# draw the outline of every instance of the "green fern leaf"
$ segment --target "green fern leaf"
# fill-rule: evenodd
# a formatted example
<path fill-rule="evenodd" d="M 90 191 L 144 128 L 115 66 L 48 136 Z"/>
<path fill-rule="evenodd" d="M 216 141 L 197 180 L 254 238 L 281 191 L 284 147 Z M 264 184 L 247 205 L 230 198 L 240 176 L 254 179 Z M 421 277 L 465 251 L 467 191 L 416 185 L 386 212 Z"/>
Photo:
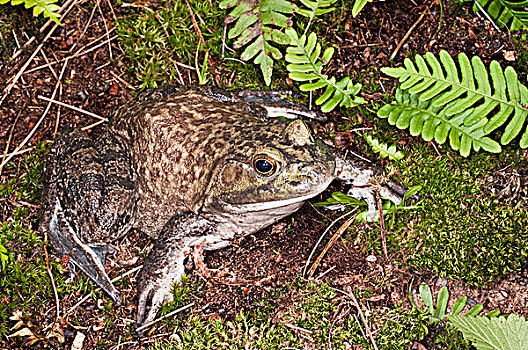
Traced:
<path fill-rule="evenodd" d="M 528 1 L 524 0 L 519 1 L 519 0 L 508 1 L 504 0 L 476 0 L 481 6 L 495 22 L 499 27 L 503 28 L 505 27 L 512 31 L 523 29 L 528 29 Z M 479 11 L 480 9 L 476 4 L 474 7 L 474 11 Z"/>
<path fill-rule="evenodd" d="M 476 152 L 481 148 L 487 151 L 496 153 L 501 151 L 500 145 L 485 135 L 482 130 L 487 121 L 486 117 L 476 124 L 468 126 L 463 125 L 463 121 L 467 116 L 468 112 L 458 114 L 451 118 L 446 115 L 444 110 L 434 106 L 430 101 L 419 101 L 418 95 L 411 95 L 407 92 L 398 88 L 396 94 L 396 102 L 386 105 L 379 109 L 377 113 L 380 118 L 388 118 L 389 123 L 396 126 L 400 129 L 409 129 L 412 136 L 416 136 L 421 135 L 425 141 L 432 141 L 433 139 L 440 144 L 444 144 L 449 136 L 449 141 L 452 148 L 459 151 L 464 156 L 468 156 L 472 147 Z"/>
<path fill-rule="evenodd" d="M 381 157 L 384 158 L 388 157 L 389 159 L 398 161 L 404 158 L 405 156 L 403 153 L 397 150 L 395 145 L 388 146 L 386 143 L 381 143 L 378 139 L 374 139 L 373 137 L 367 134 L 363 134 L 364 138 L 374 151 L 380 154 Z"/>
<path fill-rule="evenodd" d="M 287 68 L 289 72 L 289 76 L 292 80 L 304 82 L 309 81 L 316 81 L 300 85 L 300 90 L 305 91 L 310 91 L 325 88 L 324 93 L 314 102 L 318 105 L 321 105 L 322 112 L 328 112 L 332 110 L 337 106 L 353 107 L 366 102 L 363 98 L 356 96 L 361 89 L 361 84 L 355 84 L 347 77 L 338 82 L 334 77 L 328 78 L 328 76 L 322 73 L 323 68 L 330 60 L 334 52 L 334 48 L 326 48 L 321 56 L 322 49 L 321 45 L 317 42 L 317 37 L 315 33 L 311 33 L 309 36 L 303 35 L 299 38 L 295 30 L 289 28 L 285 31 L 289 39 L 289 46 L 285 58 L 288 63 Z"/>
<path fill-rule="evenodd" d="M 288 43 L 287 37 L 281 30 L 292 25 L 291 18 L 296 6 L 286 0 L 224 0 L 218 5 L 222 8 L 234 8 L 225 19 L 226 25 L 235 21 L 235 26 L 228 31 L 228 39 L 236 39 L 232 47 L 237 48 L 245 47 L 241 57 L 243 60 L 248 61 L 254 58 L 254 62 L 260 66 L 266 85 L 270 85 L 273 68 L 273 59 L 280 59 L 282 54 L 272 43 L 283 45 Z"/>
<path fill-rule="evenodd" d="M 11 4 L 13 6 L 24 4 L 26 9 L 33 8 L 33 15 L 37 16 L 41 14 L 45 17 L 50 19 L 56 23 L 60 25 L 61 24 L 59 20 L 60 16 L 57 12 L 60 8 L 60 6 L 56 5 L 57 0 L 11 0 Z M 10 0 L 0 0 L 0 5 L 8 3 Z"/>
<path fill-rule="evenodd" d="M 420 135 L 427 141 L 434 139 L 441 144 L 449 137 L 451 146 L 465 156 L 470 153 L 472 145 L 476 152 L 481 148 L 493 152 L 500 152 L 500 147 L 496 142 L 485 136 L 505 124 L 504 132 L 501 139 L 501 144 L 507 144 L 520 134 L 528 115 L 528 89 L 521 84 L 513 68 L 507 67 L 504 71 L 496 61 L 491 62 L 488 73 L 480 58 L 475 56 L 471 60 L 463 53 L 459 54 L 458 61 L 461 78 L 453 58 L 445 50 L 439 53 L 440 61 L 432 53 L 426 53 L 424 57 L 416 55 L 416 64 L 410 59 L 405 60 L 404 67 L 394 68 L 382 68 L 383 72 L 390 76 L 399 78 L 400 101 L 396 98 L 398 107 L 382 110 L 380 116 L 386 115 L 388 110 L 392 110 L 392 117 L 388 120 L 402 129 L 409 127 L 412 135 Z M 520 144 L 522 148 L 528 147 L 528 130 L 521 137 Z M 405 96 L 405 101 L 401 100 Z"/>
<path fill-rule="evenodd" d="M 463 316 L 449 316 L 447 321 L 464 334 L 464 338 L 471 341 L 478 350 L 486 350 L 490 349 L 503 350 L 513 350 L 528 349 L 528 322 L 523 317 L 512 314 L 506 317 L 502 316 L 491 319 L 485 316 L 477 316 L 473 317 Z"/>
<path fill-rule="evenodd" d="M 354 3 L 352 10 L 352 13 L 353 17 L 356 17 L 359 13 L 365 6 L 368 3 L 366 2 L 371 2 L 374 0 L 355 0 Z"/>
<path fill-rule="evenodd" d="M 328 7 L 337 1 L 335 0 L 318 0 L 314 1 L 308 0 L 299 0 L 303 5 L 309 9 L 299 9 L 295 12 L 307 18 L 311 21 L 316 17 L 333 11 L 336 9 L 333 7 Z"/>

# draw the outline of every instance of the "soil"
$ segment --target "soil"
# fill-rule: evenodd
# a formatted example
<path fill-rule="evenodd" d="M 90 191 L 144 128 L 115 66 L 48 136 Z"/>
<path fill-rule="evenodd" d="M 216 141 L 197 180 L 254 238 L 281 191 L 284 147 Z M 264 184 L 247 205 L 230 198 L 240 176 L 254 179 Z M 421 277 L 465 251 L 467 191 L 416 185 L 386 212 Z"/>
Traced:
<path fill-rule="evenodd" d="M 114 107 L 124 103 L 134 97 L 128 81 L 126 58 L 116 39 L 97 47 L 116 32 L 108 34 L 105 26 L 124 14 L 127 9 L 116 5 L 109 7 L 109 1 L 100 1 L 101 12 L 89 1 L 80 1 L 47 41 L 43 41 L 51 26 L 41 34 L 32 18 L 25 18 L 13 32 L 22 46 L 35 32 L 38 40 L 24 49 L 17 58 L 10 60 L 16 50 L 4 49 L 0 58 L 0 87 L 6 88 L 41 42 L 42 49 L 31 62 L 26 71 L 9 92 L 1 91 L 0 121 L 0 152 L 29 151 L 39 142 L 53 140 L 56 132 L 66 126 L 85 127 L 97 122 L 96 118 L 53 104 L 44 118 L 39 122 L 48 104 L 38 96 L 50 97 L 56 88 L 57 76 L 63 74 L 63 83 L 54 98 L 104 117 Z M 516 68 L 516 61 L 509 60 L 516 51 L 507 33 L 498 31 L 484 18 L 467 13 L 470 9 L 445 3 L 442 18 L 438 2 L 398 0 L 368 4 L 356 19 L 344 12 L 320 34 L 326 42 L 337 45 L 333 72 L 338 78 L 348 74 L 355 80 L 362 72 L 390 65 L 389 59 L 395 50 L 394 64 L 400 64 L 409 53 L 438 52 L 444 48 L 453 55 L 464 51 L 468 56 L 479 55 L 486 65 L 491 59 Z M 256 234 L 246 237 L 231 247 L 207 254 L 205 262 L 215 277 L 203 277 L 191 263 L 187 272 L 192 283 L 202 282 L 200 298 L 194 301 L 204 314 L 214 318 L 231 319 L 242 310 L 250 310 L 255 302 L 267 298 L 270 291 L 293 283 L 303 275 L 304 266 L 316 242 L 331 220 L 326 218 L 327 213 L 306 204 L 298 213 Z M 402 302 L 408 305 L 407 296 L 409 288 L 414 291 L 420 282 L 427 282 L 436 293 L 442 285 L 448 285 L 453 300 L 465 294 L 489 310 L 498 308 L 504 313 L 528 314 L 528 282 L 525 272 L 513 274 L 482 289 L 465 286 L 461 281 L 447 281 L 425 272 L 410 272 L 409 268 L 395 265 L 391 258 L 369 256 L 364 250 L 352 250 L 343 236 L 327 253 L 313 276 L 333 277 L 335 286 L 352 286 L 357 290 L 371 290 L 374 294 L 370 299 L 373 307 L 394 306 Z M 88 331 L 83 348 L 94 348 L 102 339 L 115 344 L 128 341 L 125 326 L 135 318 L 135 287 L 120 291 L 130 299 L 124 306 L 118 324 L 111 333 Z M 139 233 L 133 233 L 117 245 L 119 252 L 110 257 L 109 270 L 114 277 L 139 264 L 137 246 L 145 246 L 145 237 Z M 71 315 L 87 326 L 96 325 L 103 317 L 98 302 L 89 299 Z M 63 324 L 67 344 L 39 343 L 36 347 L 69 348 L 75 331 L 67 322 Z M 296 296 L 286 293 L 275 300 L 278 310 L 291 304 Z M 504 170 L 497 192 L 514 187 L 508 182 L 512 174 Z M 72 295 L 61 299 L 61 306 L 64 310 L 74 305 L 81 297 Z M 19 203 L 12 202 L 0 205 L 2 221 L 7 221 L 12 206 Z M 0 340 L 1 348 L 13 349 L 23 344 L 11 338 Z M 36 324 L 41 329 L 52 323 L 52 317 L 43 315 Z M 381 93 L 372 93 L 366 88 L 363 96 L 370 100 L 382 99 Z M 394 84 L 383 77 L 373 82 L 387 88 Z M 87 133 L 99 134 L 105 124 L 88 128 Z M 18 148 L 34 126 L 37 130 L 25 145 Z M 0 182 L 7 181 L 11 173 L 4 168 Z M 316 202 L 329 197 L 330 189 L 311 202 Z M 346 32 L 337 32 L 338 20 L 345 24 Z M 159 324 L 153 334 L 165 334 L 164 326 Z M 358 225 L 357 230 L 370 230 L 369 225 Z M 515 177 L 525 184 L 526 173 Z M 521 200 L 526 198 L 525 188 L 519 195 Z M 12 161 L 19 162 L 22 156 L 17 154 Z M 54 308 L 54 300 L 49 300 L 50 309 Z M 398 46 L 409 30 L 411 34 Z"/>

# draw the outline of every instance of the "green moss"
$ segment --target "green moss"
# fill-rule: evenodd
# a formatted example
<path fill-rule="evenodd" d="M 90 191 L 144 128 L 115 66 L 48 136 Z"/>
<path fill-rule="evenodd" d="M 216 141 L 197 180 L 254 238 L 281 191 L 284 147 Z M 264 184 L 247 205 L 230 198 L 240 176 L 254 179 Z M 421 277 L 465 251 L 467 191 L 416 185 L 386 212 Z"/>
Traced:
<path fill-rule="evenodd" d="M 43 252 L 44 243 L 42 237 L 37 236 L 26 224 L 20 221 L 4 222 L 0 227 L 0 244 L 5 247 L 9 255 L 9 259 L 5 270 L 0 272 L 0 319 L 8 320 L 15 310 L 20 310 L 34 322 L 48 312 L 48 301 L 55 299 L 50 279 L 46 269 L 45 256 Z M 54 275 L 58 294 L 62 296 L 73 291 L 74 287 L 65 283 L 64 270 L 58 262 L 51 260 L 50 268 Z M 0 337 L 5 336 L 13 325 L 8 322 L 0 322 Z"/>
<path fill-rule="evenodd" d="M 492 174 L 499 166 L 501 159 L 507 159 L 509 164 L 526 166 L 519 150 L 507 150 L 499 156 L 481 152 L 465 159 L 448 150 L 453 160 L 445 155 L 439 156 L 424 145 L 416 144 L 406 153 L 413 154 L 396 167 L 405 186 L 420 184 L 424 187 L 419 203 L 420 209 L 402 213 L 396 224 L 395 236 L 399 246 L 404 248 L 407 257 L 404 262 L 449 278 L 461 278 L 468 284 L 482 285 L 498 277 L 517 270 L 528 256 L 528 211 L 506 202 L 502 202 L 483 191 L 481 179 Z"/>
<path fill-rule="evenodd" d="M 191 3 L 193 12 L 206 44 L 201 44 L 200 39 L 194 28 L 189 14 L 189 10 L 184 1 L 176 1 L 171 6 L 169 2 L 152 11 L 144 10 L 132 10 L 130 15 L 119 20 L 117 24 L 119 39 L 130 63 L 129 72 L 142 87 L 160 87 L 179 82 L 178 76 L 180 73 L 186 82 L 197 82 L 197 77 L 194 71 L 197 51 L 199 65 L 203 63 L 205 50 L 209 52 L 209 80 L 214 75 L 215 85 L 251 88 L 262 87 L 262 79 L 259 71 L 251 64 L 245 64 L 237 60 L 239 53 L 228 50 L 222 50 L 222 42 L 225 11 L 220 9 L 215 2 L 205 1 Z M 181 64 L 186 65 L 193 68 L 184 68 Z M 236 76 L 231 72 L 237 72 Z"/>

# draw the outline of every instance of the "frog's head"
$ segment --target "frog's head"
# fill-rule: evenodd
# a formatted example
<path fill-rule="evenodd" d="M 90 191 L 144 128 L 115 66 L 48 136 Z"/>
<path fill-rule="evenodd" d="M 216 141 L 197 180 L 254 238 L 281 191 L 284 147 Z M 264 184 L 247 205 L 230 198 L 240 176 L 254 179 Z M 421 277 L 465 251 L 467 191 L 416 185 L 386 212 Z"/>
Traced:
<path fill-rule="evenodd" d="M 233 154 L 226 158 L 218 171 L 209 193 L 213 211 L 232 216 L 244 215 L 244 220 L 267 216 L 276 220 L 298 209 L 304 201 L 322 192 L 334 178 L 335 160 L 328 146 L 314 136 L 312 126 L 300 120 L 295 120 L 286 126 L 268 123 L 247 131 L 244 142 L 237 145 Z"/>

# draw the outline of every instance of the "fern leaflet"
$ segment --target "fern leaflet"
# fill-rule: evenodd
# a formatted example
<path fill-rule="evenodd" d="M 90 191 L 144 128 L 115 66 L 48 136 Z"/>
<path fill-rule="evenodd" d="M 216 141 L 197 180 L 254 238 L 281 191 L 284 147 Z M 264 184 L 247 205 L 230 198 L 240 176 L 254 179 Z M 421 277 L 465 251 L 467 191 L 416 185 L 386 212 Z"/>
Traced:
<path fill-rule="evenodd" d="M 373 151 L 379 153 L 382 158 L 386 158 L 387 157 L 392 160 L 396 160 L 398 161 L 404 158 L 406 156 L 402 152 L 397 149 L 395 145 L 390 145 L 390 146 L 385 143 L 380 142 L 379 139 L 373 137 L 367 134 L 364 134 L 363 137 L 371 147 Z"/>
<path fill-rule="evenodd" d="M 59 20 L 60 16 L 57 12 L 60 8 L 60 6 L 56 5 L 57 0 L 0 0 L 0 5 L 8 3 L 10 1 L 13 6 L 24 4 L 26 9 L 33 8 L 33 15 L 36 16 L 43 14 L 44 17 L 49 18 L 56 23 L 60 25 L 61 24 Z"/>
<path fill-rule="evenodd" d="M 271 43 L 286 45 L 288 41 L 285 35 L 281 30 L 292 25 L 291 19 L 289 16 L 293 15 L 295 8 L 293 4 L 286 0 L 222 0 L 219 6 L 224 9 L 234 7 L 234 8 L 225 19 L 226 24 L 236 22 L 233 28 L 228 31 L 228 39 L 236 39 L 233 45 L 234 48 L 246 47 L 241 56 L 244 61 L 248 61 L 254 58 L 254 63 L 259 64 L 263 74 L 266 85 L 270 85 L 273 68 L 273 59 L 278 59 L 282 58 L 282 53 Z"/>
<path fill-rule="evenodd" d="M 471 340 L 473 344 L 478 350 L 485 349 L 509 350 L 528 349 L 528 323 L 525 318 L 511 313 L 508 317 L 503 316 L 490 318 L 483 316 L 467 317 L 469 316 L 448 316 L 448 322 L 454 326 L 463 334 L 466 339 Z"/>
<path fill-rule="evenodd" d="M 477 0 L 478 4 L 485 10 L 498 26 L 503 28 L 506 27 L 510 29 L 508 30 L 514 31 L 522 29 L 528 29 L 528 1 L 524 0 L 515 0 L 511 1 L 503 0 Z M 473 10 L 478 11 L 479 7 L 475 5 Z"/>
<path fill-rule="evenodd" d="M 365 6 L 368 3 L 366 2 L 371 2 L 374 0 L 355 0 L 354 3 L 352 10 L 352 13 L 353 17 L 356 17 L 359 13 Z"/>
<path fill-rule="evenodd" d="M 330 12 L 336 9 L 333 7 L 327 7 L 330 6 L 337 1 L 335 0 L 318 0 L 314 1 L 308 0 L 300 0 L 301 3 L 309 9 L 298 9 L 296 12 L 301 15 L 310 19 L 304 30 L 304 34 L 306 34 L 312 22 L 316 17 Z"/>
<path fill-rule="evenodd" d="M 449 133 L 451 146 L 465 156 L 469 154 L 472 146 L 477 151 L 481 148 L 491 152 L 501 152 L 498 143 L 485 136 L 506 123 L 500 144 L 507 144 L 520 134 L 528 115 L 528 89 L 518 81 L 517 73 L 509 66 L 503 71 L 498 62 L 492 61 L 489 68 L 489 76 L 482 61 L 476 56 L 470 61 L 464 53 L 459 54 L 458 59 L 461 72 L 461 80 L 455 62 L 446 51 L 440 51 L 440 60 L 430 53 L 426 53 L 425 58 L 416 54 L 416 66 L 409 58 L 404 61 L 405 67 L 393 68 L 382 68 L 383 73 L 399 78 L 399 89 L 396 96 L 396 103 L 382 107 L 378 112 L 379 117 L 389 117 L 389 122 L 401 128 L 410 128 L 413 135 L 421 134 L 426 141 L 434 139 L 440 143 L 444 143 Z M 522 148 L 528 147 L 528 132 L 526 129 L 519 142 Z"/>
<path fill-rule="evenodd" d="M 324 112 L 328 112 L 334 109 L 337 105 L 341 106 L 352 107 L 356 106 L 365 102 L 363 98 L 356 96 L 361 89 L 361 84 L 354 84 L 347 76 L 340 81 L 336 81 L 335 77 L 328 78 L 328 76 L 322 73 L 323 66 L 327 64 L 331 58 L 334 52 L 334 48 L 326 48 L 320 58 L 322 47 L 317 41 L 316 33 L 312 33 L 308 36 L 302 35 L 300 39 L 294 29 L 288 28 L 286 33 L 290 40 L 290 45 L 287 49 L 287 53 L 285 58 L 288 63 L 287 68 L 291 79 L 297 81 L 316 81 L 300 85 L 300 90 L 305 91 L 313 91 L 321 88 L 325 88 L 324 93 L 314 102 L 318 105 L 322 105 L 320 109 Z"/>

